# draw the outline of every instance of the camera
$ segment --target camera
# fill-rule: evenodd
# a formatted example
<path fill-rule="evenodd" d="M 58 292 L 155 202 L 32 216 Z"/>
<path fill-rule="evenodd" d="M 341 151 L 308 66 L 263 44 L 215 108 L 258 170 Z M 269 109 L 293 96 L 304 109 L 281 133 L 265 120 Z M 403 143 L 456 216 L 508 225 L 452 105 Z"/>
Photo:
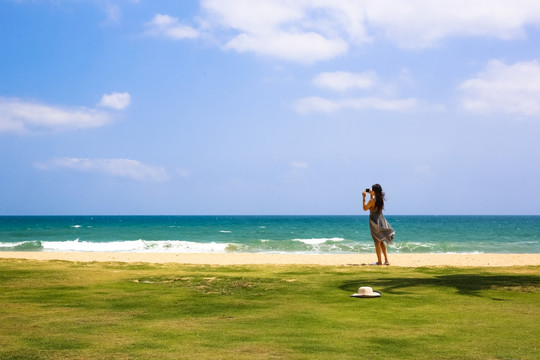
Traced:
<path fill-rule="evenodd" d="M 365 192 L 368 193 L 372 190 L 368 188 L 366 188 Z"/>

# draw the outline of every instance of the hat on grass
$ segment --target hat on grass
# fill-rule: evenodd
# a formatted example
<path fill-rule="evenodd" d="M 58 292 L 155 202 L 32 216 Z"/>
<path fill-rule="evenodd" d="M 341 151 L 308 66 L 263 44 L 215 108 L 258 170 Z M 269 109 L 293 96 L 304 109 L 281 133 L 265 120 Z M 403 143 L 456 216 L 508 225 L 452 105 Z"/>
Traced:
<path fill-rule="evenodd" d="M 371 287 L 360 287 L 357 293 L 350 295 L 352 297 L 367 298 L 380 297 L 381 295 L 381 293 L 373 290 Z"/>

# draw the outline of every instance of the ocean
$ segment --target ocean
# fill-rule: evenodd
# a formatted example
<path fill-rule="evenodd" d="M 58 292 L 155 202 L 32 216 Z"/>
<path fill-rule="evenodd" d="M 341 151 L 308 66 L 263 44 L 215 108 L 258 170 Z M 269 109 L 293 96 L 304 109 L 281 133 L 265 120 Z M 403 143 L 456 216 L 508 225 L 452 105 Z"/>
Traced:
<path fill-rule="evenodd" d="M 175 252 L 220 253 L 235 252 L 260 253 L 329 254 L 370 253 L 375 250 L 370 235 L 367 216 L 358 216 L 0 216 L 0 251 L 32 251 L 63 252 L 67 251 L 92 252 Z M 540 253 L 540 216 L 396 216 L 386 215 L 387 219 L 396 231 L 395 242 L 389 249 L 389 253 Z"/>

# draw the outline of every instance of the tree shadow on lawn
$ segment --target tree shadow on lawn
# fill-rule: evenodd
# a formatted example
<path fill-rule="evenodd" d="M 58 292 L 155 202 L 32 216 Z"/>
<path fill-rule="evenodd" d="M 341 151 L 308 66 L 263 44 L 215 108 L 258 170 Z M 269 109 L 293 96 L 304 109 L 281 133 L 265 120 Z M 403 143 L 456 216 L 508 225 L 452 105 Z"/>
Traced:
<path fill-rule="evenodd" d="M 382 278 L 376 279 L 370 278 L 347 281 L 342 284 L 339 288 L 348 292 L 355 291 L 361 286 L 370 286 L 377 290 L 387 293 L 394 294 L 404 294 L 413 292 L 406 290 L 416 287 L 442 287 L 455 288 L 458 294 L 472 296 L 482 296 L 480 292 L 486 290 L 503 290 L 516 292 L 527 293 L 540 290 L 540 276 L 524 275 L 493 275 L 471 274 L 456 274 L 452 275 L 442 275 L 433 277 L 419 278 Z"/>

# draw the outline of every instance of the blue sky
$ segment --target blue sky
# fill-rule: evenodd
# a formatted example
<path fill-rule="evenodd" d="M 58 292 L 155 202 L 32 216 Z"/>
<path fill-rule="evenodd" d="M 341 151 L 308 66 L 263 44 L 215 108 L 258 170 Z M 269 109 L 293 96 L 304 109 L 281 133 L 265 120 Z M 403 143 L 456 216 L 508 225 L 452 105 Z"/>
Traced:
<path fill-rule="evenodd" d="M 533 0 L 486 0 L 466 1 L 238 0 L 174 1 L 144 0 L 0 0 L 0 214 L 361 214 L 361 191 L 376 182 L 387 192 L 387 214 L 540 214 L 540 2 Z"/>

